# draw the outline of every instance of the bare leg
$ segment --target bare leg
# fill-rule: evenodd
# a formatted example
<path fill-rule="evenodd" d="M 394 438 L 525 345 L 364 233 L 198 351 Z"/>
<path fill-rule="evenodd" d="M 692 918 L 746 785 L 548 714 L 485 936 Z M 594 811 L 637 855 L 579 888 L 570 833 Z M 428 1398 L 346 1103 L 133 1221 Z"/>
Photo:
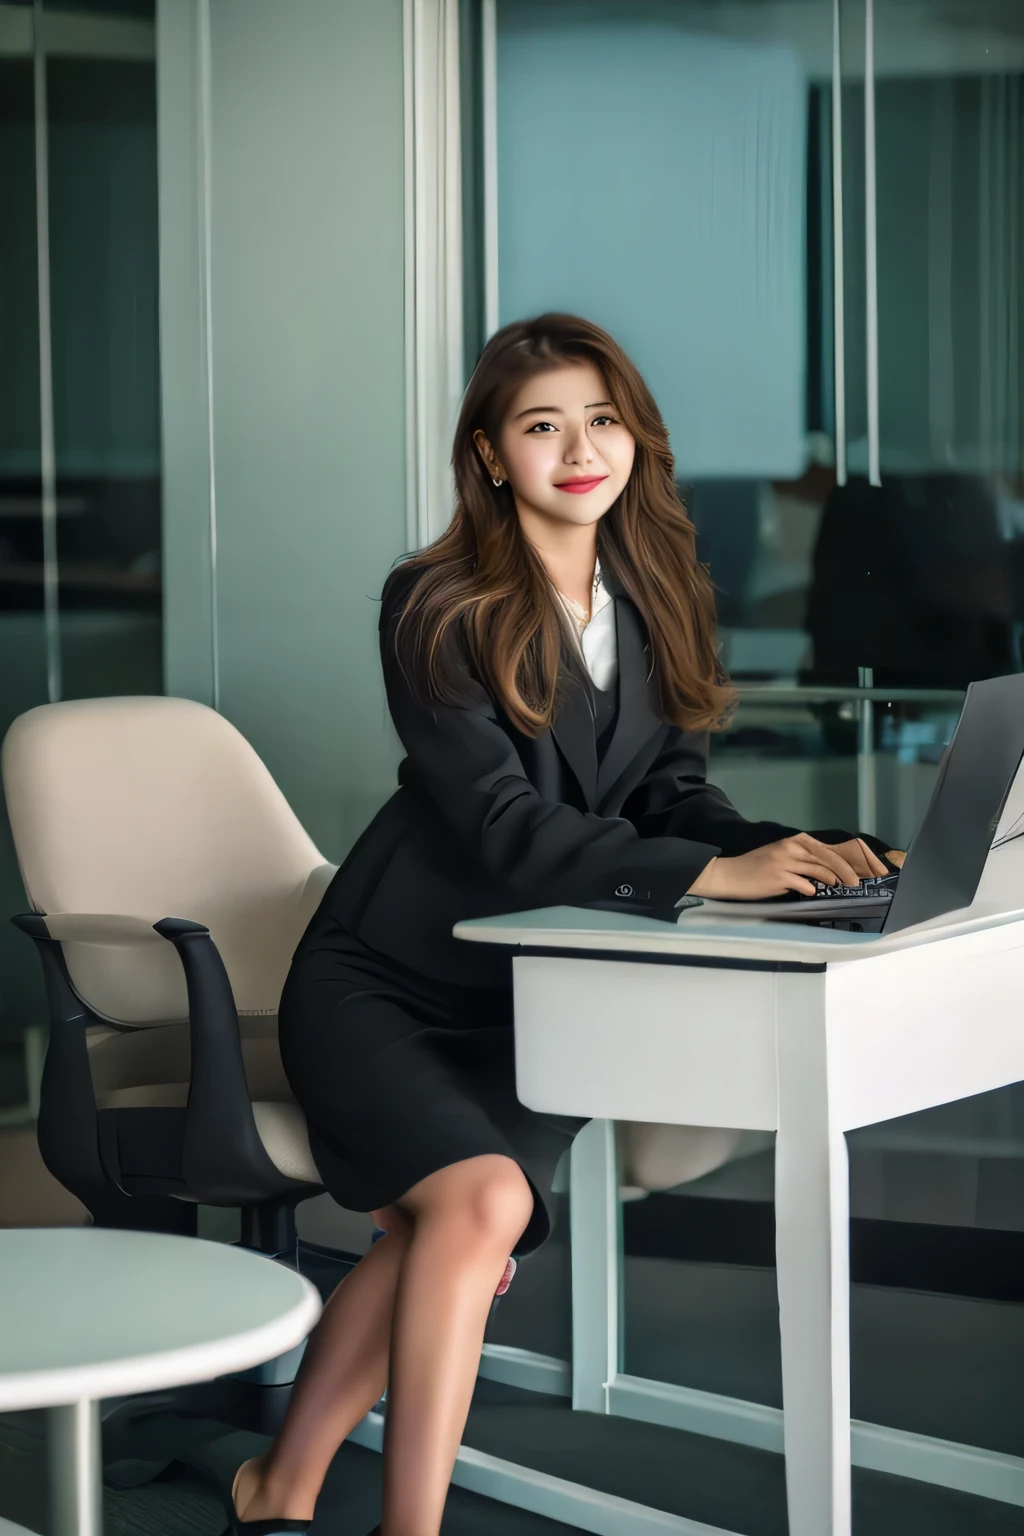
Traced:
<path fill-rule="evenodd" d="M 414 1231 L 403 1257 L 394 1310 L 384 1452 L 383 1536 L 438 1536 L 450 1479 L 472 1397 L 490 1305 L 507 1260 L 532 1215 L 534 1194 L 517 1163 L 498 1155 L 484 1155 L 442 1169 L 417 1184 L 397 1204 L 413 1218 Z"/>
<path fill-rule="evenodd" d="M 397 1281 L 412 1231 L 410 1219 L 393 1207 L 372 1214 L 388 1235 L 377 1242 L 337 1287 L 307 1345 L 280 1433 L 266 1454 L 242 1466 L 235 1486 L 236 1509 L 243 1521 L 271 1518 L 312 1519 L 316 1501 L 331 1462 L 343 1440 L 379 1400 L 387 1385 L 389 1345 Z"/>

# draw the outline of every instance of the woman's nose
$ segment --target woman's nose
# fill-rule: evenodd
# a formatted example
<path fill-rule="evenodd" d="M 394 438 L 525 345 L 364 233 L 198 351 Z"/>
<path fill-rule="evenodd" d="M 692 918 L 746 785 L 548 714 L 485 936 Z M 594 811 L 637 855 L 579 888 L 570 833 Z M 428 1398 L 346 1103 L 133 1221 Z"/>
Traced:
<path fill-rule="evenodd" d="M 579 427 L 570 437 L 565 456 L 566 462 L 576 464 L 586 464 L 593 460 L 594 454 L 585 427 Z"/>

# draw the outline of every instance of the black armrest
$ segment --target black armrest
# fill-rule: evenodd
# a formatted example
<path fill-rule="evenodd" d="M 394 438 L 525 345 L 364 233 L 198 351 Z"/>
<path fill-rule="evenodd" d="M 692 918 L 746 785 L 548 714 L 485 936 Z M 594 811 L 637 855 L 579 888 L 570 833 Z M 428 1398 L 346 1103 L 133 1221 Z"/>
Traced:
<path fill-rule="evenodd" d="M 40 959 L 48 1007 L 49 1037 L 44 1063 L 37 1133 L 41 1155 L 49 1171 L 91 1209 L 94 1197 L 108 1193 L 111 1182 L 100 1154 L 96 1107 L 85 1031 L 89 1023 L 101 1022 L 74 990 L 59 943 L 52 941 L 43 916 L 31 912 L 11 918 L 13 925 L 33 940 Z"/>
<path fill-rule="evenodd" d="M 182 1150 L 182 1180 L 193 1196 L 206 1203 L 244 1204 L 266 1200 L 280 1189 L 295 1187 L 272 1164 L 258 1134 L 245 1074 L 237 1012 L 228 974 L 207 926 L 182 918 L 151 919 L 100 914 L 28 914 L 12 919 L 14 925 L 34 939 L 42 961 L 51 1013 L 52 1049 L 47 1052 L 40 1117 L 40 1142 L 46 1141 L 44 1120 L 57 1114 L 77 1120 L 76 1155 L 87 1159 L 90 1177 L 106 1179 L 95 1134 L 96 1111 L 84 1029 L 88 1022 L 103 1022 L 76 993 L 60 946 L 64 942 L 120 946 L 170 942 L 176 949 L 184 971 L 188 997 L 191 1067 Z M 94 1125 L 91 1137 L 82 1121 L 87 1114 Z M 69 1127 L 52 1127 L 58 1136 Z"/>
<path fill-rule="evenodd" d="M 185 975 L 189 1006 L 191 1070 L 181 1168 L 186 1184 L 208 1202 L 244 1203 L 268 1198 L 268 1185 L 288 1184 L 270 1161 L 257 1130 L 245 1074 L 237 1012 L 229 977 L 211 934 L 206 926 L 180 918 L 166 918 L 152 925 L 156 933 L 176 947 Z"/>
<path fill-rule="evenodd" d="M 11 918 L 14 925 L 34 939 L 74 942 L 121 947 L 139 944 L 157 945 L 158 940 L 154 937 L 155 921 L 149 918 L 109 914 L 58 913 L 54 914 L 30 913 Z"/>

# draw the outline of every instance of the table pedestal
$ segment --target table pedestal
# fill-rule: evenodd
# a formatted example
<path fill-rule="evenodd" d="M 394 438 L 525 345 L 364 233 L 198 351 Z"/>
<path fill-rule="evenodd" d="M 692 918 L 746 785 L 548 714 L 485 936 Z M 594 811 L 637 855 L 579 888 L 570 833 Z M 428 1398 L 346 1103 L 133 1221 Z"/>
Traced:
<path fill-rule="evenodd" d="M 103 1494 L 99 1403 L 85 1400 L 69 1405 L 50 1409 L 48 1415 L 48 1452 L 49 1536 L 103 1536 Z"/>

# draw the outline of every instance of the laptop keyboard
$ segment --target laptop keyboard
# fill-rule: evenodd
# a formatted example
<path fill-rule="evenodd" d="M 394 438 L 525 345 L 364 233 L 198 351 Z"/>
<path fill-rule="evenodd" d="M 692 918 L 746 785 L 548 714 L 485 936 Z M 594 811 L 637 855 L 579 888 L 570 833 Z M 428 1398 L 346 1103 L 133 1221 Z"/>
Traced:
<path fill-rule="evenodd" d="M 844 899 L 843 900 L 872 898 L 877 899 L 890 900 L 896 888 L 898 875 L 893 874 L 881 877 L 870 877 L 863 880 L 859 886 L 851 887 L 840 883 L 829 885 L 819 881 L 814 881 L 816 892 L 814 897 L 802 898 L 808 901 Z"/>

